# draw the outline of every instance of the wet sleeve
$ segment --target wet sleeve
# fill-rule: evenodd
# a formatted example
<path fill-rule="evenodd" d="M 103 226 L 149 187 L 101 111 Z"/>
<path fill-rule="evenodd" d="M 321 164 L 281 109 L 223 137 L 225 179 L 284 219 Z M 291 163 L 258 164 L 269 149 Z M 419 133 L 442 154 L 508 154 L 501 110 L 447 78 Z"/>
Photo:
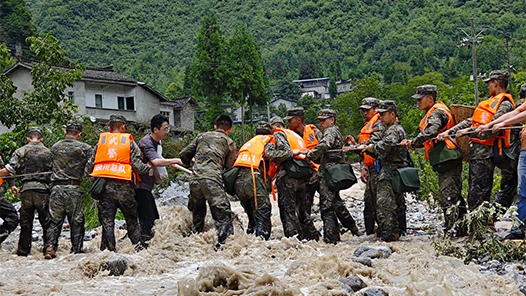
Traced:
<path fill-rule="evenodd" d="M 97 150 L 98 145 L 96 145 L 92 150 L 91 156 L 88 158 L 88 162 L 86 163 L 85 170 L 85 174 L 88 175 L 93 171 L 95 157 Z"/>
<path fill-rule="evenodd" d="M 293 158 L 293 153 L 287 140 L 285 135 L 281 132 L 277 132 L 274 136 L 276 144 L 268 142 L 265 146 L 265 154 L 271 162 L 280 163 Z"/>
<path fill-rule="evenodd" d="M 237 153 L 236 146 L 235 142 L 232 139 L 229 144 L 229 150 L 227 154 L 226 159 L 225 166 L 227 169 L 232 167 L 236 160 Z"/>
<path fill-rule="evenodd" d="M 130 154 L 130 159 L 133 169 L 136 173 L 143 174 L 148 174 L 150 170 L 150 166 L 142 162 L 141 156 L 140 149 L 135 141 L 131 141 Z"/>
<path fill-rule="evenodd" d="M 332 145 L 334 143 L 336 134 L 335 133 L 325 132 L 322 138 L 319 142 L 317 146 L 315 146 L 312 150 L 308 152 L 307 156 L 308 160 L 319 161 L 323 155 L 327 152 Z"/>
<path fill-rule="evenodd" d="M 193 157 L 195 156 L 197 147 L 197 140 L 199 139 L 200 135 L 198 135 L 193 141 L 180 152 L 179 156 L 181 160 L 186 166 L 190 165 Z"/>
<path fill-rule="evenodd" d="M 5 167 L 12 175 L 15 175 L 17 171 L 20 171 L 23 157 L 23 152 L 21 149 L 23 148 L 15 150 L 15 151 L 12 155 L 10 161 Z"/>
<path fill-rule="evenodd" d="M 451 135 L 449 136 L 456 134 L 457 131 L 463 129 L 470 127 L 471 127 L 472 123 L 472 119 L 471 117 L 469 118 L 464 120 L 453 127 L 449 130 L 448 135 Z"/>
<path fill-rule="evenodd" d="M 374 154 L 379 155 L 385 156 L 389 154 L 393 149 L 394 148 L 399 145 L 399 144 L 402 139 L 400 138 L 400 134 L 392 130 L 385 133 L 384 132 L 384 137 L 380 140 L 374 143 L 373 144 Z"/>
<path fill-rule="evenodd" d="M 412 141 L 412 146 L 416 148 L 422 148 L 425 142 L 430 139 L 436 137 L 441 129 L 446 126 L 449 119 L 447 115 L 443 112 L 437 109 L 428 117 L 428 123 L 427 127 L 416 136 Z"/>

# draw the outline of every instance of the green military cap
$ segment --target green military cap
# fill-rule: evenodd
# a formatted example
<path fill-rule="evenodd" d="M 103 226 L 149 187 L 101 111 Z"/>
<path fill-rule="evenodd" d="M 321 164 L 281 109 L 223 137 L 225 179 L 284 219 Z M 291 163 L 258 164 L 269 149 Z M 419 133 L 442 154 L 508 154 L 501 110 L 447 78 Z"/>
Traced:
<path fill-rule="evenodd" d="M 300 107 L 297 107 L 293 108 L 287 109 L 286 117 L 284 117 L 284 120 L 287 121 L 295 117 L 301 116 L 299 117 L 304 117 L 304 108 Z"/>
<path fill-rule="evenodd" d="M 29 127 L 28 134 L 29 137 L 29 134 L 34 132 L 39 133 L 41 137 L 43 137 L 43 133 L 41 129 L 38 127 L 31 127 L 30 129 Z"/>
<path fill-rule="evenodd" d="M 271 118 L 269 124 L 272 125 L 276 124 L 277 123 L 281 123 L 283 125 L 285 124 L 282 118 L 278 116 L 275 116 Z"/>
<path fill-rule="evenodd" d="M 335 111 L 331 109 L 323 109 L 319 111 L 319 116 L 315 118 L 317 119 L 321 119 L 334 118 L 336 117 L 336 111 Z"/>
<path fill-rule="evenodd" d="M 272 127 L 271 126 L 268 122 L 264 121 L 260 121 L 257 123 L 256 130 L 265 130 L 272 131 Z"/>
<path fill-rule="evenodd" d="M 526 97 L 526 83 L 524 84 L 522 84 L 520 88 L 519 97 L 522 98 Z"/>
<path fill-rule="evenodd" d="M 427 84 L 429 85 L 421 85 L 416 88 L 416 92 L 412 97 L 412 98 L 417 99 L 419 99 L 427 95 L 436 95 L 437 93 L 437 86 L 435 85 L 431 85 Z"/>
<path fill-rule="evenodd" d="M 110 124 L 112 123 L 121 122 L 126 124 L 127 122 L 126 118 L 122 115 L 116 114 L 112 114 L 110 117 Z"/>
<path fill-rule="evenodd" d="M 483 81 L 486 83 L 488 83 L 492 80 L 497 80 L 506 81 L 506 83 L 509 79 L 509 74 L 507 71 L 497 70 L 493 70 L 495 71 L 491 71 L 489 77 Z"/>
<path fill-rule="evenodd" d="M 375 107 L 379 107 L 381 101 L 379 99 L 372 97 L 369 97 L 362 99 L 361 103 L 362 105 L 358 108 L 361 109 L 370 109 Z"/>
<path fill-rule="evenodd" d="M 397 105 L 395 101 L 391 100 L 384 100 L 377 111 L 379 113 L 387 112 L 388 111 L 392 111 L 397 112 Z"/>
<path fill-rule="evenodd" d="M 83 124 L 79 122 L 74 120 L 71 120 L 67 122 L 66 126 L 66 130 L 75 130 L 81 132 L 82 132 Z"/>

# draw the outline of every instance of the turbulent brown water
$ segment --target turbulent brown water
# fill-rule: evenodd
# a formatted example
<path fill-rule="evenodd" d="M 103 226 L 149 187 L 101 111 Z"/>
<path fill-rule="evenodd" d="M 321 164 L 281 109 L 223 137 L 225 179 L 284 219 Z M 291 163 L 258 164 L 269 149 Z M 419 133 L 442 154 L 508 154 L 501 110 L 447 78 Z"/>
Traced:
<path fill-rule="evenodd" d="M 303 243 L 294 238 L 284 238 L 277 209 L 277 203 L 273 202 L 272 235 L 268 242 L 243 233 L 242 225 L 246 225 L 246 217 L 238 202 L 232 202 L 233 209 L 236 215 L 235 234 L 218 252 L 214 250 L 216 235 L 212 220 L 208 215 L 204 234 L 190 234 L 191 214 L 183 205 L 161 206 L 161 219 L 156 226 L 156 234 L 149 249 L 136 253 L 127 238 L 118 243 L 118 254 L 99 251 L 100 235 L 85 244 L 85 254 L 74 255 L 68 253 L 71 244 L 66 240 L 61 240 L 57 259 L 45 261 L 34 243 L 31 255 L 27 258 L 15 256 L 14 250 L 0 249 L 0 295 L 7 295 L 247 295 L 349 295 L 338 280 L 353 274 L 361 277 L 368 287 L 380 288 L 392 295 L 520 295 L 517 284 L 512 281 L 496 275 L 483 275 L 476 264 L 465 265 L 461 260 L 449 257 L 436 257 L 431 243 L 436 236 L 427 235 L 426 224 L 433 225 L 432 221 L 425 221 L 418 207 L 410 206 L 409 226 L 421 229 L 412 231 L 398 242 L 390 243 L 378 242 L 374 236 L 353 237 L 349 232 L 342 235 L 342 242 L 337 245 L 328 245 L 322 242 L 311 242 Z M 378 245 L 389 246 L 394 253 L 387 259 L 373 259 L 372 268 L 353 261 L 353 251 L 364 245 Z M 127 259 L 129 267 L 122 277 L 110 276 L 108 271 L 100 270 L 102 262 L 120 255 Z M 356 217 L 361 210 L 352 208 L 363 192 L 363 184 L 358 184 L 343 194 L 347 204 Z M 125 236 L 125 231 L 117 229 L 117 237 Z M 316 226 L 321 228 L 321 222 L 317 219 Z M 19 239 L 11 234 L 10 241 Z"/>

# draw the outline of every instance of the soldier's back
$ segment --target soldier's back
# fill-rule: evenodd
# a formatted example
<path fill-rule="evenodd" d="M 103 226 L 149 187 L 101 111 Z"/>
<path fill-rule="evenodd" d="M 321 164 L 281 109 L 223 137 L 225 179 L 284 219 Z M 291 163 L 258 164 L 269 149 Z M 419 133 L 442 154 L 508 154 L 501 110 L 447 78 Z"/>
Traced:
<path fill-rule="evenodd" d="M 226 159 L 234 144 L 233 140 L 226 135 L 226 133 L 218 131 L 210 131 L 199 135 L 197 139 L 197 144 L 195 157 L 195 163 L 193 168 L 197 175 L 205 177 L 220 178 L 227 161 Z"/>
<path fill-rule="evenodd" d="M 80 180 L 84 174 L 86 164 L 91 156 L 92 151 L 92 147 L 88 144 L 69 138 L 67 138 L 54 144 L 51 149 L 53 157 L 53 171 L 52 180 Z"/>

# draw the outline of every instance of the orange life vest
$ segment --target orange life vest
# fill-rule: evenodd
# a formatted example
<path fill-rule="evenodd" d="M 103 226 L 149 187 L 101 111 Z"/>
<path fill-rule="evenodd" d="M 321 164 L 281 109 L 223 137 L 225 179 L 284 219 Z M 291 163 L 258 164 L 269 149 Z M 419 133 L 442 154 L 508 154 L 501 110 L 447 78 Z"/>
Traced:
<path fill-rule="evenodd" d="M 475 127 L 489 123 L 493 120 L 493 116 L 497 111 L 500 105 L 504 99 L 508 99 L 512 104 L 515 108 L 515 104 L 511 95 L 507 93 L 501 93 L 497 95 L 479 103 L 474 112 L 472 119 L 472 126 Z M 502 130 L 503 136 L 497 136 L 487 139 L 470 138 L 471 141 L 479 143 L 484 145 L 491 146 L 493 145 L 495 139 L 504 139 L 504 147 L 507 148 L 510 146 L 510 136 L 511 130 Z M 501 141 L 499 141 L 500 146 Z"/>
<path fill-rule="evenodd" d="M 281 131 L 285 134 L 291 150 L 300 149 L 306 149 L 306 146 L 304 141 L 302 137 L 301 137 L 295 132 L 291 130 L 287 129 L 281 129 L 277 128 L 279 129 L 275 129 L 274 134 Z M 279 164 L 271 162 L 269 168 L 269 174 L 273 179 L 276 175 L 277 171 Z M 294 156 L 294 158 L 299 159 L 304 159 L 307 157 L 303 154 L 299 154 Z M 274 136 L 271 140 L 272 143 L 275 144 L 275 139 Z"/>
<path fill-rule="evenodd" d="M 257 135 L 251 139 L 244 144 L 240 149 L 237 156 L 234 166 L 251 167 L 251 165 L 254 169 L 258 169 L 261 161 L 263 157 L 265 144 L 273 139 L 273 137 L 268 135 Z"/>
<path fill-rule="evenodd" d="M 133 139 L 132 134 L 122 133 L 111 133 L 107 132 L 100 135 L 96 152 L 93 171 L 89 176 L 96 177 L 101 177 L 125 180 L 132 180 L 132 167 L 130 163 L 130 146 Z"/>
<path fill-rule="evenodd" d="M 448 121 L 446 125 L 443 129 L 439 130 L 439 134 L 440 133 L 451 128 L 455 125 L 455 121 L 453 116 L 449 108 L 442 102 L 437 102 L 427 111 L 425 115 L 422 119 L 419 125 L 420 132 L 423 132 L 428 124 L 428 119 L 434 111 L 438 109 L 445 113 L 448 117 Z M 428 161 L 429 159 L 429 150 L 433 148 L 438 141 L 436 140 L 428 140 L 424 142 L 425 156 Z M 455 145 L 450 138 L 446 138 L 445 143 L 448 149 L 456 149 Z"/>
<path fill-rule="evenodd" d="M 307 148 L 309 151 L 311 150 L 318 145 L 319 141 L 317 138 L 315 131 L 317 128 L 314 124 L 309 124 L 304 126 L 303 139 L 305 143 Z M 321 164 L 317 164 L 311 161 L 311 166 L 313 170 L 318 171 Z"/>
<path fill-rule="evenodd" d="M 369 140 L 374 128 L 375 123 L 379 120 L 380 114 L 377 113 L 367 122 L 361 130 L 359 134 L 359 137 L 358 141 L 360 145 L 361 144 Z M 363 153 L 364 160 L 364 164 L 365 166 L 369 166 L 373 164 L 376 159 L 366 153 Z"/>

